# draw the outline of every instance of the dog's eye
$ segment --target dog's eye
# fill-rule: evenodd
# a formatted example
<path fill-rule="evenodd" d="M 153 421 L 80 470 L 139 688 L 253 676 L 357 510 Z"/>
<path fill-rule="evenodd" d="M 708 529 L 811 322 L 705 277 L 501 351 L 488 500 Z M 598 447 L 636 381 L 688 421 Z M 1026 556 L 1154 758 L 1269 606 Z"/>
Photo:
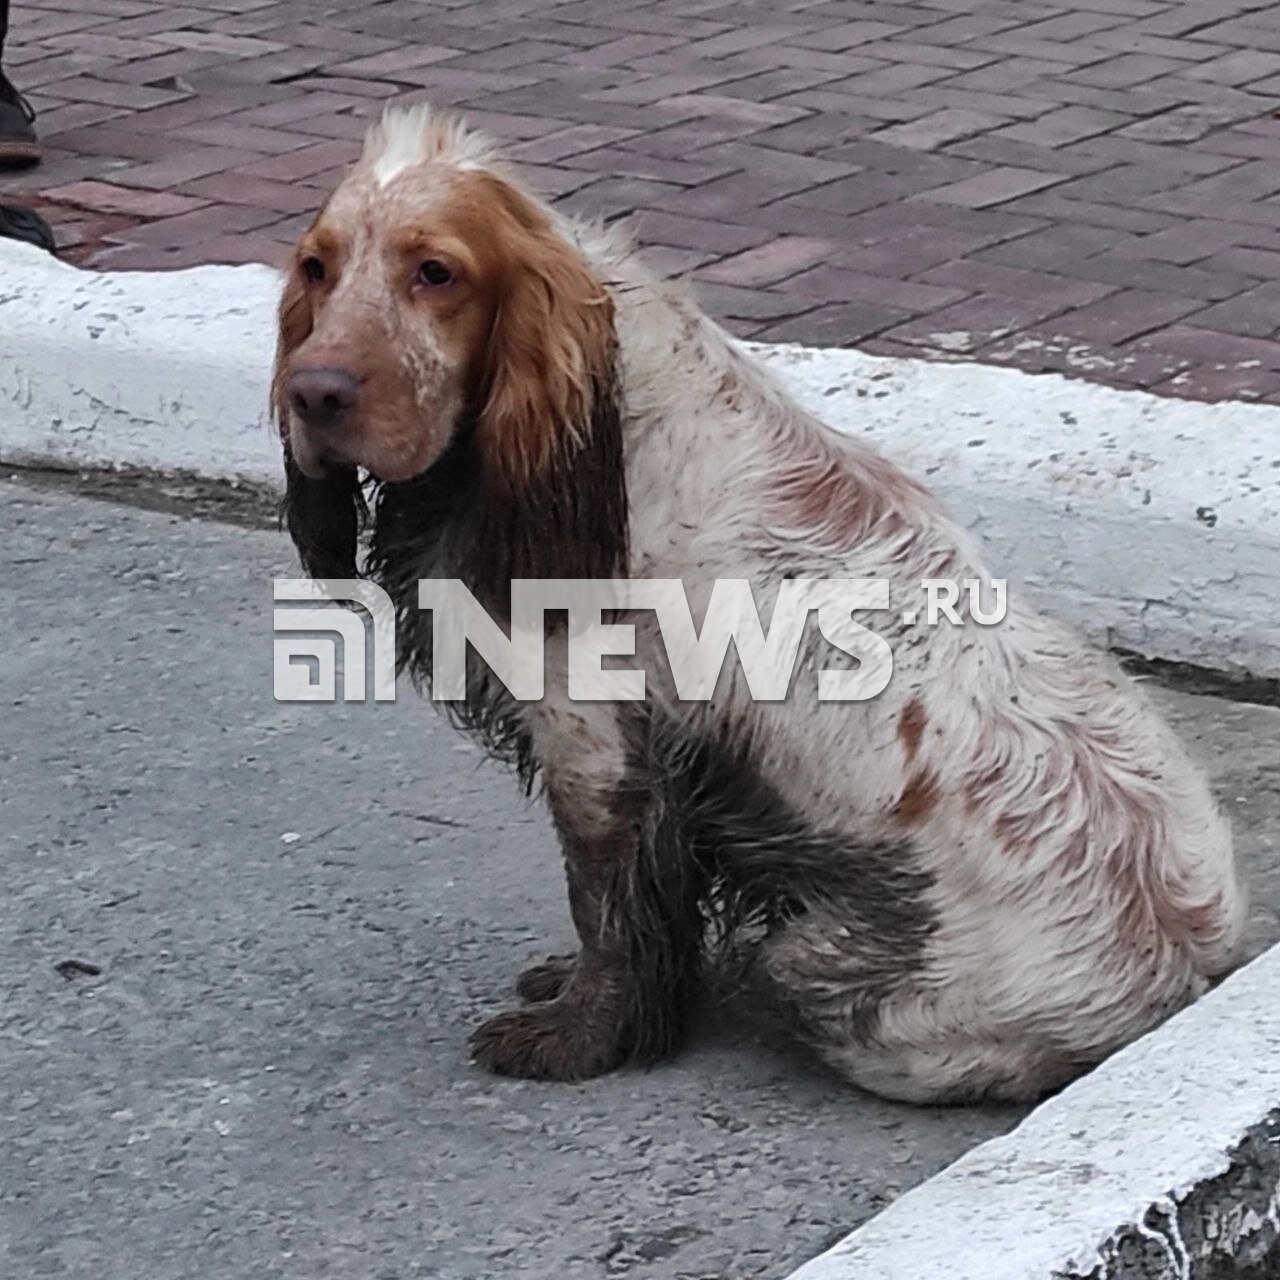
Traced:
<path fill-rule="evenodd" d="M 452 273 L 447 266 L 438 260 L 430 259 L 422 263 L 418 271 L 418 279 L 420 283 L 433 287 L 439 287 L 451 283 L 454 278 Z"/>
<path fill-rule="evenodd" d="M 325 279 L 326 271 L 324 263 L 321 259 L 315 256 L 310 256 L 302 260 L 301 269 L 309 281 L 317 283 L 321 282 Z"/>

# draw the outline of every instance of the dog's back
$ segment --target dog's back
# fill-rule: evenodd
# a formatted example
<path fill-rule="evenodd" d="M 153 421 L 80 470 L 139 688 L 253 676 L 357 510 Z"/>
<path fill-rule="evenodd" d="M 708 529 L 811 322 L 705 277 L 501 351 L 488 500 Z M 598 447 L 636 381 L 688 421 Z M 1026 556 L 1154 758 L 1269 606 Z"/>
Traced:
<path fill-rule="evenodd" d="M 718 578 L 749 577 L 767 619 L 783 582 L 799 577 L 888 578 L 893 610 L 864 618 L 893 649 L 894 677 L 885 692 L 865 703 L 821 702 L 816 672 L 838 654 L 806 643 L 789 698 L 779 703 L 753 701 L 743 680 L 726 679 L 708 708 L 672 703 L 663 711 L 695 738 L 714 737 L 734 755 L 736 794 L 752 798 L 737 824 L 716 800 L 722 869 L 731 876 L 733 860 L 793 900 L 779 908 L 790 922 L 767 942 L 765 968 L 823 1054 L 854 1080 L 882 1093 L 919 1100 L 1037 1095 L 1153 1026 L 1204 991 L 1237 958 L 1247 910 L 1228 831 L 1201 773 L 1137 684 L 1067 627 L 1041 615 L 1014 591 L 1000 625 L 981 626 L 962 603 L 962 625 L 927 623 L 921 582 L 932 577 L 982 583 L 989 606 L 991 575 L 971 541 L 926 492 L 877 453 L 826 431 L 705 329 L 700 352 L 687 356 L 696 376 L 711 371 L 718 394 L 700 406 L 696 386 L 682 388 L 695 411 L 665 411 L 661 439 L 641 433 L 629 456 L 634 574 L 683 578 L 697 613 Z"/>

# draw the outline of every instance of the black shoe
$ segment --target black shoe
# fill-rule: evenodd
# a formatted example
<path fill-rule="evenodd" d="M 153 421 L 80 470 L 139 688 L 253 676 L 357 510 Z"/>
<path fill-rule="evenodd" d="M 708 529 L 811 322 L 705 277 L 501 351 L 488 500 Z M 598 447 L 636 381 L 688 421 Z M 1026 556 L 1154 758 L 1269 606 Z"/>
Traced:
<path fill-rule="evenodd" d="M 48 223 L 32 210 L 17 206 L 0 206 L 0 238 L 9 238 L 25 242 L 44 249 L 51 253 L 56 253 L 56 243 L 53 232 Z"/>
<path fill-rule="evenodd" d="M 15 167 L 35 164 L 41 159 L 41 149 L 33 127 L 35 114 L 31 106 L 0 71 L 0 167 Z"/>

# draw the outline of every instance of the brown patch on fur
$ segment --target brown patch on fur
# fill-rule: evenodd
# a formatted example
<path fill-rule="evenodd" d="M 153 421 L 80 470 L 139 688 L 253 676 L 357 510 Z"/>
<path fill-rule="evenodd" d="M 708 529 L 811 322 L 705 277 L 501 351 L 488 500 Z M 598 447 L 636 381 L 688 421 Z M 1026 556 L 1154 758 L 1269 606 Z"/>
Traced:
<path fill-rule="evenodd" d="M 916 758 L 927 722 L 923 706 L 919 699 L 912 699 L 903 707 L 899 717 L 897 733 L 899 739 L 903 746 L 907 764 L 912 763 Z"/>
<path fill-rule="evenodd" d="M 282 439 L 288 437 L 288 417 L 284 394 L 284 384 L 289 372 L 289 358 L 311 334 L 314 322 L 314 315 L 310 297 L 297 270 L 293 270 L 287 276 L 278 311 L 277 349 L 271 384 L 271 403 L 274 416 Z"/>
<path fill-rule="evenodd" d="M 1197 950 L 1222 932 L 1222 906 L 1217 900 L 1195 901 L 1186 886 L 1166 880 L 1170 863 L 1169 838 L 1159 808 L 1149 793 L 1150 773 L 1130 761 L 1116 730 L 1103 724 L 1083 725 L 1059 722 L 1039 741 L 1022 739 L 1007 725 L 998 756 L 1036 751 L 1038 763 L 1035 779 L 1019 794 L 1010 794 L 1006 769 L 995 765 L 973 775 L 963 784 L 967 814 L 980 820 L 985 817 L 1001 849 L 1012 861 L 1027 862 L 1047 843 L 1054 848 L 1054 872 L 1068 879 L 1091 876 L 1115 912 L 1117 944 L 1138 952 L 1180 943 Z M 978 751 L 979 757 L 995 752 L 996 740 L 988 737 Z M 1099 845 L 1103 831 L 1117 837 L 1114 844 Z"/>
<path fill-rule="evenodd" d="M 865 446 L 840 446 L 816 434 L 787 444 L 769 493 L 776 515 L 786 526 L 804 530 L 822 544 L 844 551 L 859 544 L 871 535 L 911 543 L 914 532 L 907 513 L 927 492 L 897 467 Z M 801 446 L 807 452 L 796 454 Z"/>
<path fill-rule="evenodd" d="M 894 821 L 905 827 L 915 827 L 925 822 L 937 807 L 939 796 L 938 782 L 935 776 L 923 771 L 917 771 L 908 780 L 894 812 Z"/>
<path fill-rule="evenodd" d="M 463 176 L 443 215 L 449 222 L 468 228 L 468 238 L 492 259 L 494 310 L 477 392 L 477 442 L 491 472 L 510 490 L 519 491 L 563 453 L 581 446 L 589 435 L 596 401 L 612 384 L 616 347 L 613 300 L 574 246 L 555 229 L 545 210 L 504 180 L 487 172 Z"/>

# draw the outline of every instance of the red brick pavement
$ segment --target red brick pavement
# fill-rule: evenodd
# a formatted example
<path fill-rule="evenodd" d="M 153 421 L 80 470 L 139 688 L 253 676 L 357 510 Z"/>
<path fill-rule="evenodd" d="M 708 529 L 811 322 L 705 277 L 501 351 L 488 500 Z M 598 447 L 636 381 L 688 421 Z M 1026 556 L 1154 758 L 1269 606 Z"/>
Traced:
<path fill-rule="evenodd" d="M 0 179 L 0 195 L 33 199 L 56 225 L 66 258 L 94 266 L 168 268 L 203 262 L 278 261 L 387 100 L 423 97 L 458 108 L 507 143 L 533 183 L 574 211 L 630 216 L 658 268 L 694 277 L 706 305 L 744 336 L 1003 362 L 1195 398 L 1280 398 L 1280 6 L 1268 0 L 456 0 L 16 0 L 6 69 L 37 107 L 48 158 L 40 169 Z"/>

